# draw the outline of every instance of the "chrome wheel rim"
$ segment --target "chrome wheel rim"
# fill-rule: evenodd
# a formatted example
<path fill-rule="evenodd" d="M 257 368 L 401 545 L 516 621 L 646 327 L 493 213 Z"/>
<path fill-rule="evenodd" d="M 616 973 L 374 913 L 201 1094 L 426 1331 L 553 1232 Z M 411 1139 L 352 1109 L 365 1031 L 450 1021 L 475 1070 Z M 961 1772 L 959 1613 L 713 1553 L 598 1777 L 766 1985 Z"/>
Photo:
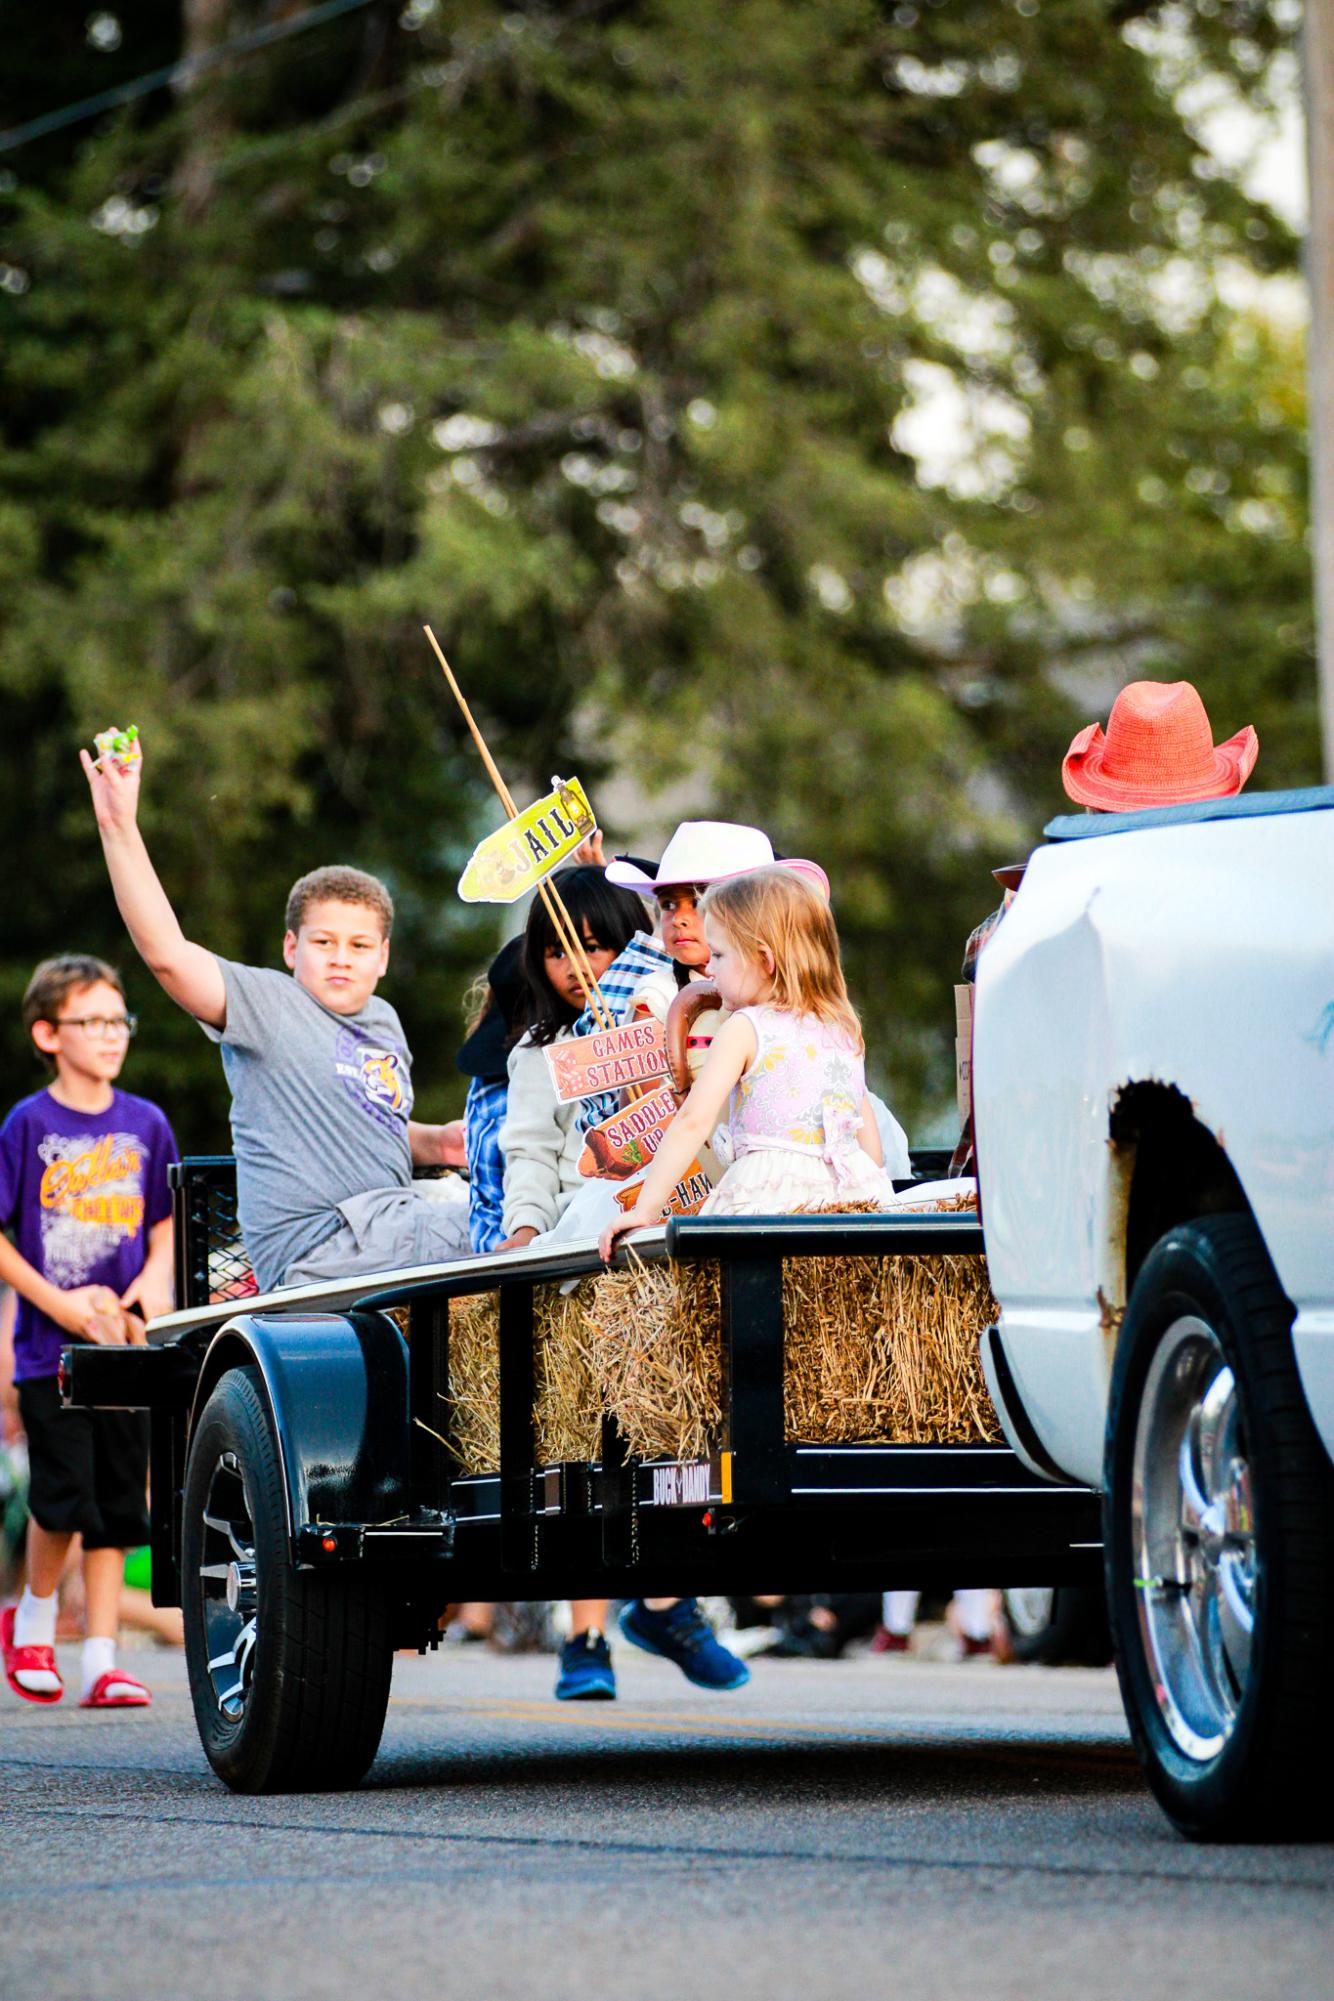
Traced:
<path fill-rule="evenodd" d="M 1135 1438 L 1132 1493 L 1132 1530 L 1139 1629 L 1159 1714 L 1177 1748 L 1197 1763 L 1215 1759 L 1229 1739 L 1246 1689 L 1252 1655 L 1258 1568 L 1252 1485 L 1240 1395 L 1215 1334 L 1203 1319 L 1184 1315 L 1165 1331 L 1145 1383 Z"/>
<path fill-rule="evenodd" d="M 219 1710 L 232 1722 L 243 1716 L 252 1683 L 257 1635 L 257 1587 L 253 1525 L 243 1472 L 234 1453 L 224 1451 L 214 1465 L 202 1520 L 203 1532 L 199 1572 L 208 1675 Z"/>

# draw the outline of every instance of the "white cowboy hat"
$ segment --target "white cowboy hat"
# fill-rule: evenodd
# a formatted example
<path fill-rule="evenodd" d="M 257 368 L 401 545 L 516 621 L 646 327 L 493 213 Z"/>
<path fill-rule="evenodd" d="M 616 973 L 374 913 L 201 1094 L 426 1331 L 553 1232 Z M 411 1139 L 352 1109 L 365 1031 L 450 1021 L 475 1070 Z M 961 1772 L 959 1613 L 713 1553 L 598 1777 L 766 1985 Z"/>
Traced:
<path fill-rule="evenodd" d="M 667 886 L 706 885 L 777 864 L 805 877 L 829 900 L 828 878 L 816 863 L 802 859 L 776 858 L 769 838 L 759 828 L 737 823 L 699 821 L 682 823 L 673 834 L 653 875 L 625 857 L 606 866 L 607 881 L 648 896 Z"/>
<path fill-rule="evenodd" d="M 774 864 L 773 846 L 761 829 L 737 823 L 690 821 L 679 824 L 664 851 L 654 876 L 628 860 L 614 860 L 606 868 L 608 882 L 651 896 L 660 887 L 694 884 L 703 885 Z"/>

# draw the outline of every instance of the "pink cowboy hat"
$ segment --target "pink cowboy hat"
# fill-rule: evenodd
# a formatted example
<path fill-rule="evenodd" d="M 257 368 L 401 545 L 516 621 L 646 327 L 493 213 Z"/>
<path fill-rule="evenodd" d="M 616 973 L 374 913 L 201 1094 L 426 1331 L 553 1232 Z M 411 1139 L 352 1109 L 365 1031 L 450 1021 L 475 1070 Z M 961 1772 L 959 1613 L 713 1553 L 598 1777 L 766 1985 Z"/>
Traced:
<path fill-rule="evenodd" d="M 1212 727 L 1198 691 L 1188 682 L 1161 683 L 1142 681 L 1128 684 L 1115 699 L 1105 735 L 1099 724 L 1089 724 L 1075 736 L 1062 765 L 1064 791 L 1077 802 L 1104 811 L 1130 810 L 1230 796 L 1241 791 L 1259 754 L 1257 733 L 1249 725 L 1222 744 L 1214 745 Z"/>

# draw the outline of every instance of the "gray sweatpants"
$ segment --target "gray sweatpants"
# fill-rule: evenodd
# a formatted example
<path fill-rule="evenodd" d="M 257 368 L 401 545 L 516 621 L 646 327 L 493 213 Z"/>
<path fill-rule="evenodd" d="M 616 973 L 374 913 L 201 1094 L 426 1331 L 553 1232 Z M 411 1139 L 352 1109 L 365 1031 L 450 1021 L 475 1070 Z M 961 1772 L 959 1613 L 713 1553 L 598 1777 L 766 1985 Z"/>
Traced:
<path fill-rule="evenodd" d="M 284 1287 L 442 1263 L 470 1255 L 466 1183 L 452 1178 L 430 1184 L 430 1195 L 417 1187 L 399 1187 L 362 1192 L 336 1205 L 343 1220 L 335 1233 L 285 1271 Z"/>

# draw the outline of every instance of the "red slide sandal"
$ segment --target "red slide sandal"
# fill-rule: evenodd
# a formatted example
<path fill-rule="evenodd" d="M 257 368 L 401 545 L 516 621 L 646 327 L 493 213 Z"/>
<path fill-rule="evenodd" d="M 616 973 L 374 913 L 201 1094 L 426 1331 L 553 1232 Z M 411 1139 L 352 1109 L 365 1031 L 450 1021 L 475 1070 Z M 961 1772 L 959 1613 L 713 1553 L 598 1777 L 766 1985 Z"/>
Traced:
<path fill-rule="evenodd" d="M 113 1669 L 100 1675 L 89 1691 L 81 1700 L 79 1706 L 84 1709 L 148 1707 L 153 1699 L 148 1689 L 133 1677 L 118 1669 Z"/>
<path fill-rule="evenodd" d="M 13 1639 L 16 1610 L 12 1605 L 0 1613 L 0 1645 L 2 1649 L 5 1675 L 10 1687 L 22 1700 L 48 1706 L 63 1699 L 64 1688 L 59 1676 L 54 1649 L 49 1646 L 16 1646 Z M 59 1684 L 55 1690 L 38 1692 L 23 1687 L 17 1679 L 19 1672 L 43 1672 L 54 1673 Z"/>

